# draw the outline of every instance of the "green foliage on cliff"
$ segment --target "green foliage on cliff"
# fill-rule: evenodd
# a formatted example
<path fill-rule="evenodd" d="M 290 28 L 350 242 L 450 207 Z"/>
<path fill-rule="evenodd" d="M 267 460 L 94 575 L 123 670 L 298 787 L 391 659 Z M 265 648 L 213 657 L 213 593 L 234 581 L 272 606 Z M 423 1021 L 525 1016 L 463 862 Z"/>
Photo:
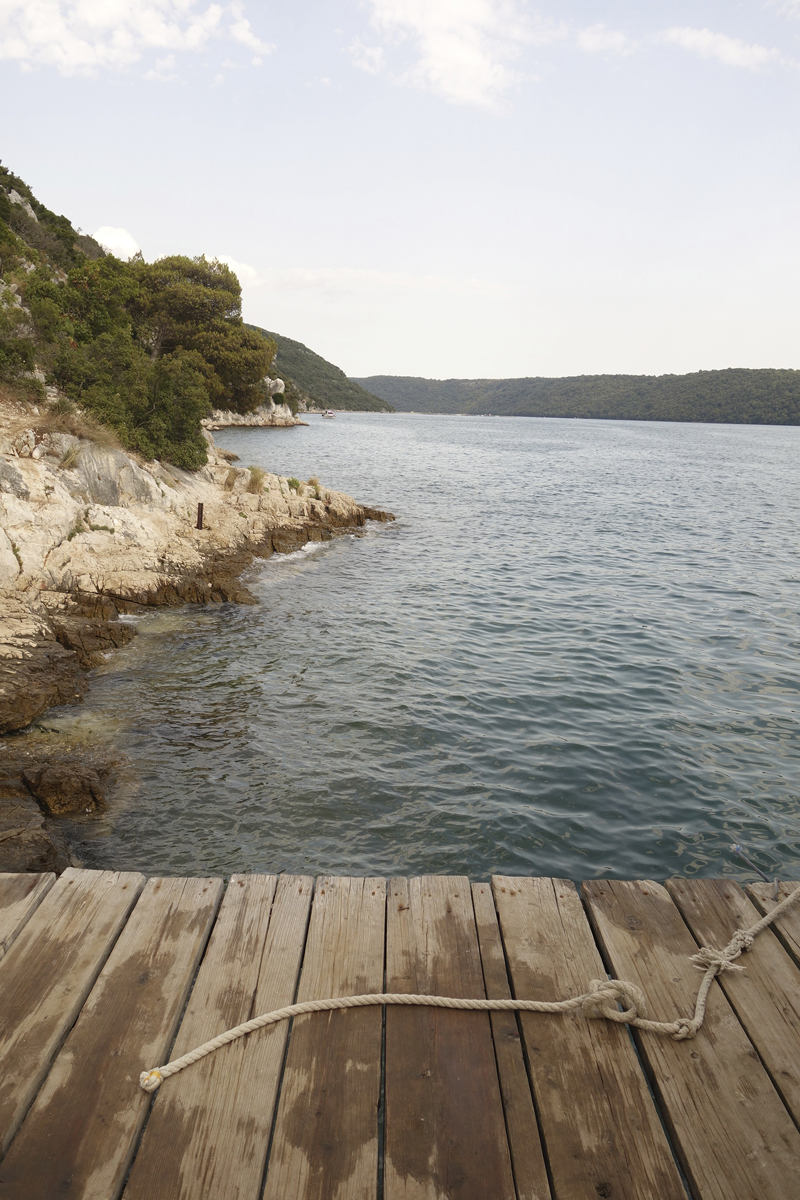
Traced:
<path fill-rule="evenodd" d="M 366 390 L 348 378 L 342 370 L 317 354 L 301 343 L 276 333 L 270 333 L 255 326 L 247 326 L 266 338 L 271 339 L 277 347 L 273 373 L 287 382 L 287 393 L 290 397 L 294 391 L 317 407 L 354 411 L 393 411 L 392 404 Z"/>
<path fill-rule="evenodd" d="M 23 382 L 35 364 L 81 408 L 116 431 L 123 445 L 149 458 L 164 458 L 191 470 L 206 462 L 206 444 L 199 422 L 215 406 L 248 413 L 266 399 L 263 381 L 274 358 L 275 344 L 242 324 L 239 280 L 224 263 L 175 255 L 149 264 L 140 257 L 122 263 L 39 204 L 25 184 L 0 166 L 0 349 L 0 380 Z"/>
<path fill-rule="evenodd" d="M 496 380 L 433 380 L 413 377 L 375 376 L 358 380 L 402 411 L 656 421 L 800 425 L 800 370 L 754 369 L 730 369 L 661 376 L 604 375 L 563 378 L 531 378 Z"/>

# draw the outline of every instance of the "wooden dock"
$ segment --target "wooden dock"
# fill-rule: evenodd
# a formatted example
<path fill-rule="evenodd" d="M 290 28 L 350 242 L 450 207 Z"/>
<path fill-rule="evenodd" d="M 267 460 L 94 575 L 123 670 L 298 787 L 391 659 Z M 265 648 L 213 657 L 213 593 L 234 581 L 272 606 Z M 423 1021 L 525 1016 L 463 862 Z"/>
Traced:
<path fill-rule="evenodd" d="M 686 1200 L 797 1200 L 800 1189 L 800 905 L 758 937 L 752 950 L 712 985 L 705 1025 L 695 1040 L 677 1041 L 584 1016 L 472 1012 L 380 1006 L 304 1016 L 248 1035 L 165 1081 L 154 1097 L 139 1089 L 138 1076 L 252 1016 L 301 1000 L 383 991 L 497 998 L 560 999 L 586 992 L 590 980 L 611 975 L 640 985 L 656 1020 L 691 1014 L 700 974 L 688 963 L 699 944 L 723 946 L 738 927 L 751 925 L 774 904 L 768 884 L 743 889 L 730 880 L 674 880 L 667 883 L 593 881 L 582 886 L 551 879 L 500 877 L 477 885 L 457 876 L 396 879 L 240 875 L 230 879 L 163 878 L 70 869 L 60 876 L 0 874 L 0 1200 L 386 1200 Z"/>

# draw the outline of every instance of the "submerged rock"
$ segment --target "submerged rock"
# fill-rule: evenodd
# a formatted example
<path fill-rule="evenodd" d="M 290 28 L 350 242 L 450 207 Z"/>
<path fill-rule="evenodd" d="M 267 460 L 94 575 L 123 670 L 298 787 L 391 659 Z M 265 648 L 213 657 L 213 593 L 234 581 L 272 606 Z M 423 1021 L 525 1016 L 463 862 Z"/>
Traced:
<path fill-rule="evenodd" d="M 43 806 L 48 815 L 55 816 L 79 812 L 93 812 L 105 807 L 105 798 L 100 776 L 94 768 L 79 762 L 68 762 L 25 769 L 21 775 L 33 795 Z"/>
<path fill-rule="evenodd" d="M 36 801 L 27 793 L 19 778 L 0 773 L 0 872 L 26 872 L 61 871 L 70 864 L 70 859 L 62 838 L 56 831 L 49 828 L 44 815 Z"/>

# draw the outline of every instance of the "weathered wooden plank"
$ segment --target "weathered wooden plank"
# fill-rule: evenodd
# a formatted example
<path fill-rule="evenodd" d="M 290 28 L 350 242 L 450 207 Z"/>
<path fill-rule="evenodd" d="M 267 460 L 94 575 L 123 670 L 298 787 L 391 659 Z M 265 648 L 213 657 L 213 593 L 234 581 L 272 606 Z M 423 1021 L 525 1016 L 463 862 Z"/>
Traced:
<path fill-rule="evenodd" d="M 145 882 L 140 874 L 66 869 L 50 890 L 0 963 L 0 1155 L 7 1148 L 66 1035 L 73 1024 Z"/>
<path fill-rule="evenodd" d="M 0 1169 L 0 1199 L 29 1200 L 31 1196 L 76 1200 L 107 1200 L 119 1195 L 151 1100 L 138 1086 L 139 1073 L 147 1066 L 164 1062 L 223 891 L 221 879 L 150 879 L 119 938 Z"/>
<path fill-rule="evenodd" d="M 374 1200 L 377 1181 L 378 1147 L 377 1113 L 379 1101 L 382 1028 L 382 1008 L 376 1007 L 303 1016 L 293 1022 L 266 1181 L 265 1200 Z M 317 883 L 297 1000 L 382 992 L 383 978 L 386 881 L 378 879 L 320 877 Z"/>
<path fill-rule="evenodd" d="M 684 1190 L 652 1099 L 626 1030 L 608 1022 L 587 1019 L 580 1014 L 519 1014 L 555 1194 L 558 1200 L 593 1200 L 609 1196 L 617 1200 L 685 1200 Z M 562 880 L 494 877 L 493 890 L 515 994 L 519 998 L 542 1000 L 564 999 L 587 991 L 590 980 L 607 976 L 574 884 Z"/>
<path fill-rule="evenodd" d="M 791 908 L 770 927 L 775 933 L 795 962 L 800 966 L 800 901 Z M 779 882 L 778 900 L 774 899 L 774 886 L 760 881 L 746 887 L 746 891 L 761 915 L 765 915 L 797 889 L 800 885 L 800 881 Z"/>
<path fill-rule="evenodd" d="M 517 1021 L 514 1013 L 494 1012 L 490 1016 L 497 1065 L 516 1190 L 518 1200 L 549 1200 L 551 1195 Z M 471 886 L 486 994 L 489 999 L 511 999 L 511 994 L 500 932 L 490 883 L 478 883 Z"/>
<path fill-rule="evenodd" d="M 687 1176 L 697 1196 L 704 1200 L 783 1200 L 800 1194 L 800 1135 L 720 987 L 714 983 L 709 994 L 705 1025 L 695 1039 L 678 1042 L 667 1036 L 637 1032 L 637 1040 Z M 648 1016 L 667 1021 L 692 1014 L 700 976 L 689 960 L 698 948 L 665 887 L 649 882 L 592 881 L 583 885 L 593 922 L 616 976 L 642 986 L 648 1000 Z"/>
<path fill-rule="evenodd" d="M 283 1022 L 224 1047 L 161 1085 L 124 1196 L 129 1200 L 259 1200 L 289 1022 Z M 176 1058 L 231 1027 L 293 1001 L 301 963 L 313 887 L 310 877 L 232 876 L 170 1058 Z"/>
<path fill-rule="evenodd" d="M 785 1104 L 800 1126 L 800 972 L 771 930 L 766 928 L 757 938 L 751 950 L 736 961 L 744 970 L 722 972 L 718 979 L 739 1020 L 756 1048 Z M 736 882 L 728 879 L 672 879 L 665 884 L 694 936 L 701 945 L 723 948 L 738 929 L 752 927 L 761 915 Z"/>
<path fill-rule="evenodd" d="M 386 1013 L 385 1084 L 386 1109 L 384 1194 L 387 1200 L 514 1200 L 514 1185 L 488 1013 L 455 1012 L 438 1008 L 389 1006 Z M 484 998 L 485 992 L 469 880 L 464 877 L 428 877 L 390 881 L 387 910 L 387 991 Z"/>
<path fill-rule="evenodd" d="M 0 959 L 2 959 L 31 916 L 55 882 L 56 876 L 52 873 L 1 873 L 0 878 Z"/>

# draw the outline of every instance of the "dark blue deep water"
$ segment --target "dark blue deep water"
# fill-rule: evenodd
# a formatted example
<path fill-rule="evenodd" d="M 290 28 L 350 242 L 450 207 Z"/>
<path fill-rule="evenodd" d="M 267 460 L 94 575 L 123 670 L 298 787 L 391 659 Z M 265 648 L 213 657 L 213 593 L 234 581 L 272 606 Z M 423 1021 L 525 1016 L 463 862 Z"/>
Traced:
<path fill-rule="evenodd" d="M 742 841 L 767 873 L 800 875 L 800 490 L 800 428 L 343 414 L 333 422 L 310 416 L 307 429 L 224 431 L 218 440 L 249 464 L 325 483 L 397 513 L 398 522 L 261 564 L 248 580 L 259 605 L 163 611 L 139 620 L 140 637 L 95 674 L 87 703 L 47 717 L 49 726 L 108 740 L 130 759 L 108 815 L 69 827 L 84 864 L 192 874 L 253 870 L 349 873 L 506 873 L 664 878 L 672 874 L 752 876 L 729 849 Z"/>

